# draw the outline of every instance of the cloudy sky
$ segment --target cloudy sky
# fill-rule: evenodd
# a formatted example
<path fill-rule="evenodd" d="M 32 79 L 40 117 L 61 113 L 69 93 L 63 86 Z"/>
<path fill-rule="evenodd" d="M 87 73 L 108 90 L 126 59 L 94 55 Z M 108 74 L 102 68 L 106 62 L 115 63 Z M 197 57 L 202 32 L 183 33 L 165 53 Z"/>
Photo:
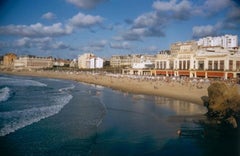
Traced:
<path fill-rule="evenodd" d="M 229 34 L 240 36 L 240 5 L 238 0 L 142 0 L 0 0 L 0 56 L 8 52 L 13 52 L 19 55 L 23 55 L 52 56 L 58 58 L 75 58 L 80 54 L 87 52 L 92 52 L 101 57 L 109 57 L 112 55 L 122 55 L 134 53 L 141 54 L 156 54 L 159 50 L 169 49 L 171 43 L 190 40 L 196 40 L 202 37 Z"/>

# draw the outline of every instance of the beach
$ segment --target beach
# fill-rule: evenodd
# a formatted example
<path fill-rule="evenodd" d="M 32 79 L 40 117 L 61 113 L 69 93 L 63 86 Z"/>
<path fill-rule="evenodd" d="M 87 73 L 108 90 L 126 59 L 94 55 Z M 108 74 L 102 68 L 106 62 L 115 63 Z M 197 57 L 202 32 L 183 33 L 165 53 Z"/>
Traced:
<path fill-rule="evenodd" d="M 86 72 L 72 71 L 42 71 L 12 72 L 1 73 L 0 82 L 0 127 L 0 143 L 1 147 L 0 152 L 4 155 L 92 155 L 191 155 L 197 154 L 202 156 L 219 155 L 238 155 L 238 129 L 221 129 L 203 124 L 198 121 L 208 120 L 204 114 L 207 112 L 200 99 L 206 89 L 211 82 L 206 79 L 195 79 L 157 76 L 159 77 Z M 181 136 L 176 133 L 180 128 Z"/>
<path fill-rule="evenodd" d="M 41 70 L 43 71 L 2 71 L 2 73 L 9 74 L 27 76 L 32 76 L 52 78 L 61 79 L 72 80 L 92 84 L 99 85 L 128 93 L 132 93 L 148 95 L 152 95 L 166 97 L 185 101 L 190 102 L 197 104 L 203 105 L 202 97 L 208 96 L 207 89 L 211 82 L 200 79 L 178 78 L 162 77 L 141 76 L 125 75 L 116 74 L 98 73 L 85 72 L 57 71 L 47 71 Z"/>

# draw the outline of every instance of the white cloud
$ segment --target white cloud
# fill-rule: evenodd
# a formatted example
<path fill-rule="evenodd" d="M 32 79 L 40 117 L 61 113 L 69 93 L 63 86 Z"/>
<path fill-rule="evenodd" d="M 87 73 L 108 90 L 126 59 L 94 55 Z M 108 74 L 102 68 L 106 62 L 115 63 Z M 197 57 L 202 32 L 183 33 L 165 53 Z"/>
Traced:
<path fill-rule="evenodd" d="M 57 17 L 56 16 L 56 15 L 51 12 L 48 12 L 42 15 L 43 20 L 44 19 L 51 20 Z"/>
<path fill-rule="evenodd" d="M 166 11 L 173 10 L 175 5 L 176 5 L 176 0 L 170 0 L 169 2 L 165 1 L 155 1 L 152 6 L 153 8 L 159 11 Z"/>
<path fill-rule="evenodd" d="M 217 30 L 216 31 L 216 26 L 208 25 L 204 26 L 197 26 L 193 27 L 193 37 L 197 37 L 195 38 L 209 36 L 214 36 L 216 34 Z"/>
<path fill-rule="evenodd" d="M 70 24 L 76 27 L 87 27 L 97 25 L 101 23 L 102 23 L 103 19 L 101 16 L 97 16 L 87 15 L 84 14 L 79 12 L 78 14 L 72 17 L 69 21 Z"/>
<path fill-rule="evenodd" d="M 222 10 L 228 7 L 232 4 L 232 1 L 230 0 L 222 0 L 218 1 L 214 0 L 206 0 L 203 6 L 203 9 L 206 14 L 210 14 L 210 15 L 215 13 L 219 13 Z"/>
<path fill-rule="evenodd" d="M 94 52 L 99 51 L 97 52 L 103 51 L 104 48 L 108 45 L 108 41 L 106 40 L 100 40 L 98 41 L 92 42 L 86 45 L 86 44 L 83 46 L 81 46 L 80 50 L 84 52 L 89 51 Z"/>
<path fill-rule="evenodd" d="M 133 27 L 144 27 L 153 26 L 157 24 L 162 24 L 160 23 L 165 21 L 165 19 L 164 18 L 158 17 L 159 16 L 155 13 L 157 12 L 152 12 L 148 13 L 141 15 L 135 19 L 133 23 Z"/>
<path fill-rule="evenodd" d="M 131 47 L 132 46 L 128 43 L 130 42 L 126 42 L 118 43 L 120 42 L 116 43 L 110 43 L 110 48 L 117 49 L 130 49 Z"/>
<path fill-rule="evenodd" d="M 94 42 L 90 44 L 91 47 L 95 47 L 104 48 L 108 43 L 108 41 L 106 40 L 99 40 L 101 41 Z"/>
<path fill-rule="evenodd" d="M 214 36 L 218 35 L 224 32 L 226 31 L 224 30 L 237 30 L 239 29 L 240 19 L 240 9 L 238 5 L 237 7 L 237 4 L 230 0 L 223 0 L 216 3 L 216 1 L 212 0 L 206 0 L 203 6 L 202 7 L 203 11 L 206 12 L 205 15 L 209 16 L 216 14 L 225 9 L 226 12 L 224 17 L 223 18 L 218 20 L 215 25 L 210 25 L 194 26 L 192 30 L 193 32 L 193 37 L 197 37 Z"/>
<path fill-rule="evenodd" d="M 168 2 L 164 1 L 155 1 L 152 5 L 152 6 L 155 10 L 151 12 L 145 13 L 139 16 L 130 23 L 131 25 L 130 29 L 122 33 L 121 38 L 122 36 L 122 40 L 141 40 L 145 37 L 161 37 L 165 36 L 164 30 L 166 27 L 168 25 L 175 20 L 184 20 L 188 19 L 191 15 L 191 4 L 188 0 L 184 0 L 178 1 L 176 0 L 172 0 Z"/>
<path fill-rule="evenodd" d="M 107 1 L 105 0 L 65 0 L 68 2 L 75 5 L 76 6 L 80 8 L 88 9 L 96 7 L 99 3 Z"/>
<path fill-rule="evenodd" d="M 169 1 L 155 1 L 152 6 L 155 10 L 161 13 L 164 13 L 164 15 L 169 17 L 172 18 L 183 20 L 187 19 L 189 18 L 191 14 L 194 9 L 191 7 L 193 7 L 189 1 L 187 0 L 183 0 L 178 2 L 177 0 L 171 0 Z"/>
<path fill-rule="evenodd" d="M 33 46 L 46 44 L 52 42 L 52 38 L 48 37 L 40 38 L 34 38 L 25 37 L 18 39 L 15 44 L 17 45 L 15 46 L 22 47 L 29 47 Z"/>
<path fill-rule="evenodd" d="M 36 37 L 53 36 L 59 36 L 68 34 L 72 33 L 73 29 L 72 27 L 68 26 L 63 27 L 62 23 L 56 23 L 52 25 L 48 26 L 45 26 L 40 23 L 35 23 L 37 24 L 27 25 L 15 25 L 1 26 L 0 29 L 0 34 L 3 34 L 17 36 L 32 37 Z"/>
<path fill-rule="evenodd" d="M 50 37 L 36 38 L 23 37 L 23 38 L 18 39 L 13 46 L 20 48 L 28 48 L 26 49 L 37 48 L 43 50 L 52 50 L 57 49 L 59 50 L 64 49 L 68 49 L 72 48 L 68 45 L 67 45 L 61 41 L 57 41 Z"/>

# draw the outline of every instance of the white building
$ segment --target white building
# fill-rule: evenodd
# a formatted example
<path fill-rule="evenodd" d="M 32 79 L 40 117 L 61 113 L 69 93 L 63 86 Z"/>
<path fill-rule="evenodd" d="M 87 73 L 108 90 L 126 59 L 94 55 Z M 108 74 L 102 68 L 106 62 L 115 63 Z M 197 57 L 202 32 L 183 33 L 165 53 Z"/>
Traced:
<path fill-rule="evenodd" d="M 217 46 L 222 47 L 226 49 L 230 49 L 237 48 L 238 46 L 238 36 L 236 35 L 223 35 L 225 36 L 209 37 L 211 36 L 203 38 L 202 38 L 198 40 L 198 46 L 205 47 L 215 47 Z"/>
<path fill-rule="evenodd" d="M 140 63 L 133 63 L 132 68 L 135 69 L 141 69 L 150 68 L 154 68 L 154 64 L 149 60 L 147 60 L 143 57 L 145 56 L 141 56 L 140 61 Z"/>
<path fill-rule="evenodd" d="M 90 59 L 90 68 L 92 69 L 99 68 L 103 68 L 103 59 L 99 57 L 94 57 Z"/>
<path fill-rule="evenodd" d="M 91 53 L 85 53 L 81 55 L 79 55 L 78 60 L 78 67 L 81 68 L 85 69 L 90 68 L 90 59 L 95 57 L 95 55 Z"/>
<path fill-rule="evenodd" d="M 90 53 L 86 53 L 82 55 L 79 55 L 78 60 L 78 67 L 84 69 L 88 69 L 103 68 L 103 59 L 99 57 L 96 57 L 94 54 Z"/>
<path fill-rule="evenodd" d="M 69 66 L 72 68 L 78 67 L 78 63 L 76 59 L 74 59 L 70 62 Z"/>

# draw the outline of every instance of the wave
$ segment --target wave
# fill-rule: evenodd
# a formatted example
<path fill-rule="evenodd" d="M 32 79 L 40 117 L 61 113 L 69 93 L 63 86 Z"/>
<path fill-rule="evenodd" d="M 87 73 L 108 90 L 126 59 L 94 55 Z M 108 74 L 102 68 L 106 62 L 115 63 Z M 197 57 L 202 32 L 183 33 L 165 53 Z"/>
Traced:
<path fill-rule="evenodd" d="M 47 84 L 39 82 L 40 81 L 30 80 L 20 79 L 16 78 L 0 77 L 0 85 L 2 81 L 4 84 L 5 85 L 21 86 L 31 86 L 46 87 L 47 85 Z"/>
<path fill-rule="evenodd" d="M 70 91 L 68 90 L 73 90 L 75 87 L 76 86 L 72 84 L 71 86 L 59 89 L 58 91 L 61 92 Z"/>
<path fill-rule="evenodd" d="M 10 96 L 10 90 L 11 92 L 10 88 L 6 87 L 5 87 L 1 89 L 0 90 L 0 103 L 6 101 L 10 98 L 11 94 Z"/>
<path fill-rule="evenodd" d="M 37 122 L 43 119 L 47 118 L 56 114 L 59 113 L 62 108 L 72 99 L 72 95 L 68 94 L 66 95 L 57 97 L 54 101 L 55 101 L 55 105 L 42 107 L 37 108 L 33 108 L 21 110 L 5 112 L 1 112 L 0 114 L 0 118 L 3 122 L 0 131 L 0 136 L 4 136 L 11 133 L 16 131 L 17 130 Z"/>

